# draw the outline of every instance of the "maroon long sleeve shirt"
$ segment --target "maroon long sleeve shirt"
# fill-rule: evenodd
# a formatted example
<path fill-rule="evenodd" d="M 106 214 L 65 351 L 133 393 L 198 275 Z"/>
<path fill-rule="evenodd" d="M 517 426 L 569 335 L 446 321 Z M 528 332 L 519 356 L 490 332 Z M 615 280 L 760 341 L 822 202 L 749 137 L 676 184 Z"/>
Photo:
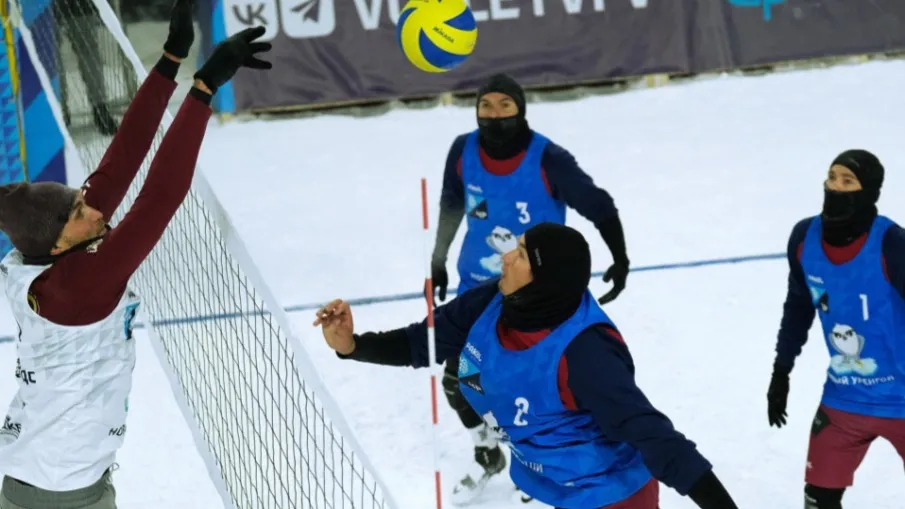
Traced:
<path fill-rule="evenodd" d="M 32 283 L 31 293 L 39 315 L 57 324 L 74 326 L 91 324 L 107 317 L 119 302 L 130 278 L 158 242 L 171 219 L 189 191 L 197 159 L 211 112 L 209 105 L 190 94 L 186 97 L 152 161 L 146 180 L 136 200 L 121 222 L 110 230 L 96 249 L 73 252 L 62 257 Z M 122 201 L 150 147 L 169 100 L 177 84 L 154 69 L 141 86 L 126 112 L 120 127 L 97 168 L 85 181 L 83 188 L 86 204 L 100 211 L 108 221 Z"/>

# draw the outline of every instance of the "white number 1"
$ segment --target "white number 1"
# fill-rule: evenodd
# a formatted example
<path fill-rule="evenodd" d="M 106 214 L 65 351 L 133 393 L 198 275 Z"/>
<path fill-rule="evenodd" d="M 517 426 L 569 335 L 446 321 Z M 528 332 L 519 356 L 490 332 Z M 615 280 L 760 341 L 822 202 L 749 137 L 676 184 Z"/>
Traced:
<path fill-rule="evenodd" d="M 862 310 L 863 318 L 865 321 L 869 320 L 868 299 L 867 295 L 865 294 L 859 294 L 862 304 Z"/>
<path fill-rule="evenodd" d="M 517 426 L 527 426 L 529 423 L 524 419 L 524 415 L 528 412 L 529 406 L 529 402 L 526 398 L 522 397 L 518 397 L 515 399 L 515 403 L 517 410 L 513 423 Z"/>
<path fill-rule="evenodd" d="M 520 210 L 519 218 L 519 222 L 523 224 L 527 224 L 531 221 L 531 217 L 527 209 L 529 203 L 525 202 L 516 202 L 516 207 Z"/>

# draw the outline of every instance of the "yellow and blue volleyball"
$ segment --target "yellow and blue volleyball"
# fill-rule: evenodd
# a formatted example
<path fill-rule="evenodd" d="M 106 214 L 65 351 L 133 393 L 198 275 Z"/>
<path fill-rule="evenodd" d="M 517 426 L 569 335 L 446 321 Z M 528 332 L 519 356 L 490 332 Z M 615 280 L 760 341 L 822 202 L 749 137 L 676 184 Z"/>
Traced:
<path fill-rule="evenodd" d="M 402 10 L 397 25 L 397 38 L 399 46 L 406 57 L 415 67 L 425 72 L 438 73 L 452 70 L 464 62 L 474 49 L 477 37 L 477 28 L 474 16 L 465 0 L 409 0 Z"/>

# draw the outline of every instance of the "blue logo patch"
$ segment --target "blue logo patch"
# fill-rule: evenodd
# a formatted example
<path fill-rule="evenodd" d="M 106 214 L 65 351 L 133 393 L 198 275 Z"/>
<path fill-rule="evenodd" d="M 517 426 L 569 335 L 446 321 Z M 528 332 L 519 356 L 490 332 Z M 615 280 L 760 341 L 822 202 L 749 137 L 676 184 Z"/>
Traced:
<path fill-rule="evenodd" d="M 133 303 L 128 305 L 125 311 L 124 328 L 125 338 L 127 341 L 133 339 L 133 324 L 136 314 L 139 303 Z"/>
<path fill-rule="evenodd" d="M 745 7 L 749 8 L 754 7 L 758 7 L 762 9 L 763 13 L 763 19 L 769 22 L 772 18 L 772 7 L 776 5 L 784 4 L 787 0 L 727 0 L 729 4 L 738 7 Z"/>
<path fill-rule="evenodd" d="M 466 199 L 466 213 L 471 217 L 479 219 L 486 219 L 488 215 L 487 201 L 484 198 L 470 193 L 468 193 Z"/>
<path fill-rule="evenodd" d="M 479 366 L 469 360 L 464 352 L 460 356 L 459 362 L 458 377 L 460 383 L 481 394 L 484 392 L 480 379 L 480 370 Z"/>
<path fill-rule="evenodd" d="M 475 363 L 470 362 L 468 358 L 464 356 L 460 356 L 460 360 L 459 364 L 458 375 L 460 378 L 474 375 L 478 375 L 480 371 L 479 367 Z"/>

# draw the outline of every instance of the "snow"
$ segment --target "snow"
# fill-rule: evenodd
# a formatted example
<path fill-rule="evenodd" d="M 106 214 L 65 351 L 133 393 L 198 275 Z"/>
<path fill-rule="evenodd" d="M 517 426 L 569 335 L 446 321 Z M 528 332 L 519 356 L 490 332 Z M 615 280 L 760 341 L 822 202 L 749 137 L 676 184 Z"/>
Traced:
<path fill-rule="evenodd" d="M 799 219 L 819 211 L 824 174 L 831 159 L 843 149 L 862 147 L 876 152 L 889 170 L 879 209 L 893 218 L 902 217 L 905 183 L 896 170 L 905 166 L 901 129 L 905 62 L 892 61 L 754 77 L 729 77 L 565 102 L 528 104 L 530 125 L 572 152 L 586 171 L 614 196 L 623 221 L 633 267 L 784 251 L 790 230 Z M 285 305 L 418 291 L 424 274 L 425 248 L 421 226 L 420 177 L 428 177 L 431 214 L 435 214 L 446 152 L 454 136 L 474 128 L 473 109 L 442 107 L 416 111 L 397 110 L 375 118 L 327 117 L 210 124 L 200 163 L 280 302 Z M 632 273 L 626 291 L 606 309 L 625 335 L 636 362 L 638 382 L 654 404 L 697 444 L 741 507 L 800 508 L 810 422 L 818 403 L 829 358 L 817 324 L 792 376 L 788 425 L 780 430 L 767 426 L 766 395 L 786 284 L 787 264 L 774 260 Z M 365 365 L 336 359 L 311 324 L 312 311 L 291 314 L 298 333 L 366 452 L 404 509 L 433 507 L 433 450 L 428 371 Z M 120 506 L 139 509 L 157 507 L 204 509 L 222 506 L 145 333 L 138 330 L 139 354 L 126 441 L 115 476 Z M 845 500 L 847 506 L 892 509 L 905 497 L 902 461 L 886 441 L 877 440 L 866 457 Z M 442 398 L 438 439 L 445 495 L 472 458 L 470 439 Z M 361 331 L 393 328 L 423 318 L 424 303 L 415 300 L 354 307 L 356 327 Z M 518 507 L 509 501 L 511 482 L 497 475 L 474 508 L 487 509 Z M 589 237 L 598 271 L 609 266 L 609 253 L 592 225 L 572 211 L 568 221 Z M 661 490 L 662 507 L 692 508 L 696 505 L 664 486 Z M 14 344 L 0 342 L 0 369 L 12 375 L 15 359 Z M 0 335 L 15 334 L 15 325 L 4 305 L 0 318 Z M 0 377 L 0 402 L 11 399 L 16 380 Z M 450 277 L 455 280 L 453 261 L 461 241 L 461 229 L 450 255 Z M 606 285 L 595 279 L 591 290 L 603 294 Z"/>

